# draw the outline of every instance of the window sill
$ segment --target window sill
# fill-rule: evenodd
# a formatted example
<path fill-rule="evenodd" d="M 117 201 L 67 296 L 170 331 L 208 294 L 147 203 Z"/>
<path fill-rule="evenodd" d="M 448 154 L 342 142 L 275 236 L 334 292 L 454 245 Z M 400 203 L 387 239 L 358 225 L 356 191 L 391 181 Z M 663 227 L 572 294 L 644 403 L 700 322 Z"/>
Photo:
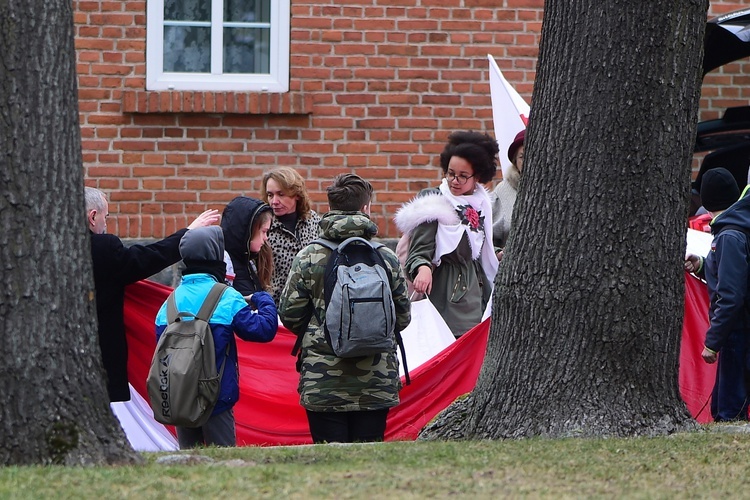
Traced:
<path fill-rule="evenodd" d="M 126 113 L 212 113 L 237 114 L 311 114 L 313 105 L 312 95 L 288 93 L 223 92 L 197 91 L 159 91 L 129 90 L 122 93 L 122 110 Z"/>

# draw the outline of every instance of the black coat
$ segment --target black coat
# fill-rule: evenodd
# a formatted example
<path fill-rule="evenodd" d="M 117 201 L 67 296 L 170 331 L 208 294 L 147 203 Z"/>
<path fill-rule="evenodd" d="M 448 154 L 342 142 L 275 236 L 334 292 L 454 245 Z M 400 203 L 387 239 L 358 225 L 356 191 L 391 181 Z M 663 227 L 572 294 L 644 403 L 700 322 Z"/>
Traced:
<path fill-rule="evenodd" d="M 179 261 L 179 241 L 188 229 L 183 229 L 158 242 L 148 245 L 134 245 L 126 248 L 117 236 L 106 234 L 91 234 L 91 243 L 98 323 L 98 333 L 103 362 L 107 377 L 107 384 L 110 401 L 128 401 L 130 397 L 127 372 L 127 361 L 128 355 L 123 314 L 125 286 L 146 278 Z"/>

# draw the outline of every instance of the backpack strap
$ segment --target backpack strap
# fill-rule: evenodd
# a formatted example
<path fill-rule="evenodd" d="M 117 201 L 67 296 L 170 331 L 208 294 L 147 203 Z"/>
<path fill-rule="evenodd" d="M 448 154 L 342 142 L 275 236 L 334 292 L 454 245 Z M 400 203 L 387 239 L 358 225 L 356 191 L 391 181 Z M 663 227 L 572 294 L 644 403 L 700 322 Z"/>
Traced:
<path fill-rule="evenodd" d="M 216 283 L 209 292 L 197 314 L 195 315 L 178 311 L 176 306 L 174 290 L 167 299 L 167 317 L 168 325 L 184 317 L 204 319 L 207 323 L 218 304 L 219 301 L 224 292 L 229 286 L 221 283 Z"/>
<path fill-rule="evenodd" d="M 394 332 L 397 343 L 401 353 L 401 357 L 404 369 L 405 379 L 406 385 L 410 385 L 411 382 L 408 368 L 407 363 L 405 350 L 402 336 L 400 331 L 397 328 Z"/>
<path fill-rule="evenodd" d="M 712 235 L 716 236 L 726 230 L 735 230 L 743 233 L 746 237 L 748 242 L 750 243 L 750 228 L 745 227 L 733 224 L 728 224 L 723 226 L 717 231 Z"/>
<path fill-rule="evenodd" d="M 221 297 L 228 287 L 228 285 L 221 283 L 215 283 L 204 300 L 203 304 L 196 315 L 192 315 L 184 312 L 178 312 L 174 296 L 174 291 L 170 294 L 167 300 L 167 319 L 169 324 L 184 318 L 190 318 L 201 319 L 208 323 L 219 302 Z M 228 342 L 221 368 L 218 373 L 219 380 L 222 379 L 227 357 L 229 355 L 231 343 Z"/>
<path fill-rule="evenodd" d="M 216 308 L 221 297 L 228 287 L 228 285 L 221 283 L 215 283 L 204 300 L 202 305 L 195 317 L 208 322 Z"/>
<path fill-rule="evenodd" d="M 209 292 L 195 317 L 197 319 L 201 319 L 207 323 L 213 314 L 223 294 L 229 286 L 223 283 L 216 282 Z M 218 377 L 220 381 L 223 379 L 223 373 L 230 350 L 231 342 L 228 342 L 225 351 L 224 358 L 221 363 L 221 367 L 218 373 Z"/>
<path fill-rule="evenodd" d="M 195 317 L 193 314 L 186 312 L 180 312 L 177 310 L 174 295 L 174 290 L 169 296 L 167 300 L 167 316 L 168 324 L 171 324 L 177 321 L 182 321 L 184 318 L 189 320 Z"/>
<path fill-rule="evenodd" d="M 318 238 L 310 242 L 310 244 L 318 244 L 327 248 L 332 251 L 335 251 L 339 246 L 339 242 L 334 241 L 322 238 Z"/>
<path fill-rule="evenodd" d="M 173 291 L 169 296 L 167 300 L 167 319 L 169 325 L 173 323 L 178 319 L 179 314 L 176 308 L 175 297 L 174 299 L 175 292 Z"/>

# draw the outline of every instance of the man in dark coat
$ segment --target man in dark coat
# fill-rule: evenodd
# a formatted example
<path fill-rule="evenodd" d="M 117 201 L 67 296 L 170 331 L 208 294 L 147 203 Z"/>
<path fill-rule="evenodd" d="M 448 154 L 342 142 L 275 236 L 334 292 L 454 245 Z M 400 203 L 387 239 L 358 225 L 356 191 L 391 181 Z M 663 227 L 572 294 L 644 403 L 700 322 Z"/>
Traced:
<path fill-rule="evenodd" d="M 741 198 L 736 181 L 728 170 L 720 167 L 707 171 L 703 177 L 700 192 L 703 205 L 712 216 L 711 231 L 714 236 L 709 254 L 705 260 L 689 255 L 686 270 L 705 276 L 710 299 L 709 322 L 702 357 L 708 363 L 718 362 L 716 377 L 711 400 L 711 413 L 714 421 L 748 420 L 748 407 L 750 403 L 750 367 L 749 363 L 750 345 L 750 318 L 747 312 L 750 308 L 750 254 L 748 250 L 750 231 L 750 198 L 746 195 Z"/>
<path fill-rule="evenodd" d="M 103 192 L 95 188 L 85 187 L 85 194 L 87 218 L 91 235 L 91 244 L 98 323 L 98 334 L 103 363 L 107 376 L 107 385 L 110 402 L 126 401 L 130 400 L 127 371 L 127 363 L 128 353 L 123 314 L 125 286 L 146 278 L 179 261 L 179 241 L 189 229 L 211 225 L 219 221 L 219 214 L 217 210 L 206 210 L 186 228 L 182 229 L 162 240 L 149 245 L 133 245 L 126 248 L 117 236 L 106 234 L 106 220 L 108 216 L 108 202 Z"/>

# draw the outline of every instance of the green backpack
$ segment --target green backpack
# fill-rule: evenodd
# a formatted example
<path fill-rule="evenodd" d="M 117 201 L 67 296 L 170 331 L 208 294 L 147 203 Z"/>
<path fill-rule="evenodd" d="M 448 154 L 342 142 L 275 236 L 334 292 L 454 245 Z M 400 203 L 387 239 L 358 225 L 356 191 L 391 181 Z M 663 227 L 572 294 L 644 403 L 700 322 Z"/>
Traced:
<path fill-rule="evenodd" d="M 173 291 L 167 299 L 167 314 L 168 326 L 161 335 L 152 359 L 147 381 L 147 388 L 151 406 L 156 420 L 164 424 L 185 427 L 200 427 L 208 420 L 218 399 L 223 372 L 226 362 L 222 363 L 221 371 L 217 373 L 214 341 L 209 321 L 227 285 L 218 283 L 213 286 L 196 315 L 177 311 Z"/>

